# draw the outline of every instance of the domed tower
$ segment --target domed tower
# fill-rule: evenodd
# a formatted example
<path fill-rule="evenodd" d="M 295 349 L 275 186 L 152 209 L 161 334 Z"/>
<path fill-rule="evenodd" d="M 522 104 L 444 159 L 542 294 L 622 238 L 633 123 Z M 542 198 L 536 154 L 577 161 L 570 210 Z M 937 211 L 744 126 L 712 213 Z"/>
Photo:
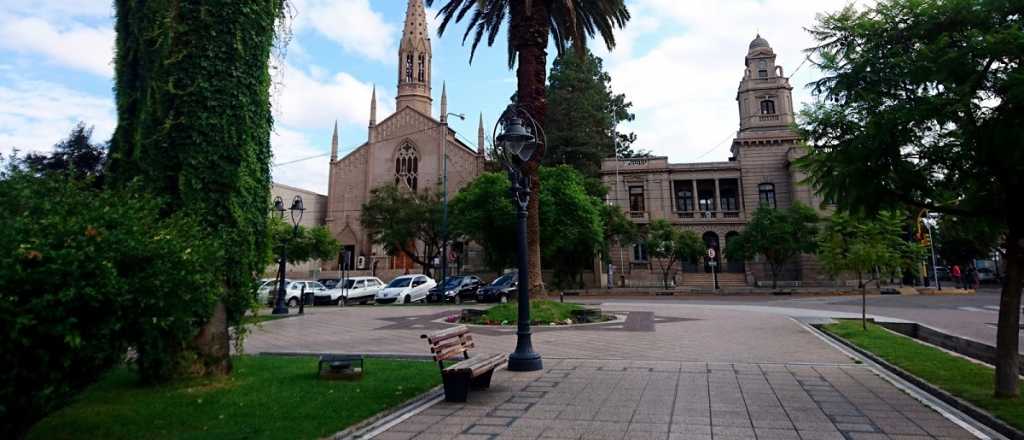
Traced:
<path fill-rule="evenodd" d="M 743 78 L 740 82 L 736 98 L 739 104 L 740 126 L 740 133 L 749 130 L 762 130 L 769 128 L 789 127 L 794 121 L 792 97 L 792 88 L 784 74 L 781 66 L 776 65 L 776 55 L 768 42 L 758 34 L 751 42 L 745 60 L 746 69 Z"/>
<path fill-rule="evenodd" d="M 427 115 L 431 115 L 431 45 L 429 31 L 426 22 L 426 13 L 422 0 L 409 0 L 406 15 L 403 33 L 399 48 L 398 83 L 398 91 L 396 101 L 396 112 L 404 107 L 411 107 Z"/>

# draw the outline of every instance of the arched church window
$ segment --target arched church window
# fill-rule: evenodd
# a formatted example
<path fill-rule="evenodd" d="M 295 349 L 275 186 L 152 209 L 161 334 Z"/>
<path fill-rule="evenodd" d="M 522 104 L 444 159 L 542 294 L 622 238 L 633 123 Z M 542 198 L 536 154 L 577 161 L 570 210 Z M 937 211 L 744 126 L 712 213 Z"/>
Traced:
<path fill-rule="evenodd" d="M 413 57 L 411 53 L 406 55 L 405 66 L 405 82 L 412 82 L 413 78 Z"/>
<path fill-rule="evenodd" d="M 425 54 L 418 54 L 418 82 L 425 82 L 425 71 L 426 59 Z"/>
<path fill-rule="evenodd" d="M 761 114 L 768 115 L 776 114 L 774 101 L 770 100 L 763 100 L 760 104 L 761 110 Z"/>
<path fill-rule="evenodd" d="M 768 76 L 768 72 L 767 61 L 765 60 L 760 60 L 758 64 L 758 78 L 762 79 L 766 79 Z"/>
<path fill-rule="evenodd" d="M 395 184 L 399 186 L 405 186 L 415 191 L 418 183 L 418 155 L 414 146 L 410 144 L 406 143 L 399 150 L 396 159 Z"/>

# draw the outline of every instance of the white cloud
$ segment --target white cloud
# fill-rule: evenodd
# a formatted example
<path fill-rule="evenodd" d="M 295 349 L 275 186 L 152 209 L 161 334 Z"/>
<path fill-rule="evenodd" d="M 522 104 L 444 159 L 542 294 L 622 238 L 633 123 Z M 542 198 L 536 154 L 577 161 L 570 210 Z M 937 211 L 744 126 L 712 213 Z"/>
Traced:
<path fill-rule="evenodd" d="M 401 31 L 397 25 L 386 22 L 381 14 L 371 8 L 368 0 L 294 0 L 293 5 L 296 14 L 293 26 L 298 31 L 310 28 L 341 45 L 344 50 L 365 56 L 373 60 L 389 63 L 396 63 L 397 38 Z"/>
<path fill-rule="evenodd" d="M 108 141 L 116 125 L 115 105 L 110 98 L 86 94 L 54 83 L 7 76 L 0 77 L 3 83 L 0 87 L 0 154 L 9 154 L 12 149 L 17 148 L 23 152 L 36 151 L 49 151 L 54 144 L 66 137 L 72 127 L 80 121 L 95 126 L 93 140 L 99 142 Z"/>
<path fill-rule="evenodd" d="M 7 15 L 0 15 L 0 47 L 18 53 L 38 54 L 44 56 L 52 63 L 106 77 L 113 77 L 113 60 L 115 33 L 111 27 L 91 27 L 78 23 L 74 23 L 63 26 L 57 26 L 41 18 L 35 17 L 18 17 Z"/>
<path fill-rule="evenodd" d="M 633 102 L 637 120 L 621 128 L 638 133 L 638 147 L 653 150 L 655 154 L 669 156 L 674 161 L 707 160 L 724 160 L 729 156 L 728 137 L 738 129 L 738 116 L 735 94 L 744 69 L 743 62 L 750 42 L 758 32 L 770 42 L 788 76 L 804 59 L 803 49 L 812 45 L 812 40 L 803 28 L 814 25 L 816 13 L 836 10 L 844 6 L 848 0 L 795 1 L 791 0 L 734 0 L 714 2 L 687 0 L 634 0 L 629 5 L 634 18 L 618 36 L 619 47 L 606 57 L 614 88 Z M 803 86 L 817 74 L 806 64 L 791 81 L 798 110 L 800 102 L 807 102 L 810 96 Z"/>
<path fill-rule="evenodd" d="M 329 156 L 325 156 L 325 148 L 314 146 L 303 133 L 285 128 L 277 127 L 272 135 L 271 140 L 274 155 L 273 163 L 278 164 L 271 169 L 274 182 L 314 191 L 323 194 L 327 194 Z"/>
<path fill-rule="evenodd" d="M 113 15 L 112 0 L 5 0 L 0 6 L 0 13 L 5 13 L 30 16 L 50 17 L 57 19 L 78 17 L 89 18 L 107 18 Z"/>
<path fill-rule="evenodd" d="M 351 75 L 343 72 L 329 76 L 321 71 L 314 75 L 290 64 L 286 64 L 277 74 L 278 83 L 274 99 L 275 119 L 289 128 L 328 130 L 337 118 L 342 125 L 353 124 L 365 127 L 369 119 L 370 98 L 372 93 L 372 84 L 360 81 Z M 393 105 L 386 91 L 378 87 L 378 120 L 391 113 Z"/>

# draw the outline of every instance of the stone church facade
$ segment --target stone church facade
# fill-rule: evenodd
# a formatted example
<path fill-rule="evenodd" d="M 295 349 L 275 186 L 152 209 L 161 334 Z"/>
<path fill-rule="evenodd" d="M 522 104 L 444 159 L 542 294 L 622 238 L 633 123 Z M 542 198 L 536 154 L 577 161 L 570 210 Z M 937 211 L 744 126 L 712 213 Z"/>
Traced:
<path fill-rule="evenodd" d="M 738 286 L 764 282 L 770 278 L 763 262 L 728 261 L 723 254 L 730 240 L 740 232 L 759 206 L 788 207 L 796 201 L 818 209 L 822 200 L 800 182 L 806 177 L 792 163 L 804 153 L 799 138 L 792 128 L 795 118 L 791 86 L 781 66 L 776 65 L 776 55 L 766 40 L 759 35 L 750 43 L 745 60 L 745 69 L 736 94 L 740 119 L 739 129 L 731 147 L 732 157 L 726 162 L 670 163 L 666 157 L 626 159 L 608 159 L 602 162 L 601 178 L 609 189 L 608 202 L 622 207 L 628 217 L 642 228 L 654 220 L 665 219 L 680 228 L 692 230 L 702 237 L 706 245 L 716 251 L 716 271 L 722 272 L 721 281 L 725 286 Z M 621 243 L 612 247 L 612 260 L 617 284 L 644 286 L 661 284 L 661 273 L 641 243 Z M 813 257 L 800 257 L 782 277 L 793 284 L 810 285 L 831 283 Z M 704 258 L 699 265 L 684 265 L 680 283 L 685 285 L 708 284 L 711 258 Z"/>
<path fill-rule="evenodd" d="M 377 101 L 375 88 L 370 101 L 370 115 L 366 142 L 344 157 L 338 157 L 338 134 L 336 126 L 332 140 L 326 213 L 324 221 L 330 232 L 342 245 L 349 256 L 346 267 L 350 269 L 373 271 L 379 275 L 389 270 L 416 272 L 422 270 L 404 255 L 388 256 L 380 245 L 375 245 L 360 224 L 361 206 L 369 200 L 372 189 L 387 185 L 395 185 L 411 191 L 433 191 L 441 189 L 444 151 L 448 154 L 447 169 L 449 198 L 483 171 L 484 163 L 482 116 L 476 150 L 460 140 L 446 124 L 448 116 L 446 87 L 442 86 L 439 115 L 432 114 L 432 94 L 431 43 L 422 0 L 409 0 L 398 57 L 396 111 L 382 120 L 377 121 Z M 337 271 L 341 260 L 326 261 L 321 264 L 324 273 Z"/>

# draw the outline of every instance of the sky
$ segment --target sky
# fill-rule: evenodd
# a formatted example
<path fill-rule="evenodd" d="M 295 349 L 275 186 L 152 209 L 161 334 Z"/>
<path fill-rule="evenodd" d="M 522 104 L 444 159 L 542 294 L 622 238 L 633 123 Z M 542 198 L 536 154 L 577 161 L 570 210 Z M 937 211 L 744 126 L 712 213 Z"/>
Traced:
<path fill-rule="evenodd" d="M 617 35 L 617 45 L 611 52 L 598 42 L 590 44 L 611 75 L 613 89 L 632 102 L 636 120 L 620 126 L 620 131 L 637 133 L 637 147 L 677 162 L 726 160 L 738 123 L 735 96 L 749 42 L 759 33 L 770 42 L 794 88 L 794 101 L 799 105 L 813 99 L 806 85 L 821 75 L 807 62 L 803 50 L 814 43 L 805 29 L 814 25 L 817 14 L 840 10 L 849 0 L 626 0 L 633 18 Z M 371 89 L 377 85 L 379 121 L 394 111 L 397 74 L 397 51 L 407 0 L 292 0 L 291 39 L 284 54 L 273 62 L 274 156 L 273 176 L 277 182 L 326 193 L 331 132 L 335 121 L 339 124 L 342 156 L 366 141 Z M 114 41 L 112 0 L 5 0 L 0 3 L 0 154 L 50 150 L 80 121 L 94 127 L 94 140 L 106 141 L 117 125 L 112 89 Z M 514 72 L 507 68 L 504 36 L 498 36 L 495 47 L 481 46 L 471 65 L 468 48 L 460 43 L 464 25 L 455 23 L 442 37 L 436 34 L 435 12 L 442 0 L 427 11 L 432 31 L 435 116 L 438 112 L 441 82 L 448 84 L 449 111 L 466 115 L 465 121 L 451 118 L 451 125 L 468 145 L 475 146 L 478 120 L 482 114 L 488 133 L 515 89 Z"/>

